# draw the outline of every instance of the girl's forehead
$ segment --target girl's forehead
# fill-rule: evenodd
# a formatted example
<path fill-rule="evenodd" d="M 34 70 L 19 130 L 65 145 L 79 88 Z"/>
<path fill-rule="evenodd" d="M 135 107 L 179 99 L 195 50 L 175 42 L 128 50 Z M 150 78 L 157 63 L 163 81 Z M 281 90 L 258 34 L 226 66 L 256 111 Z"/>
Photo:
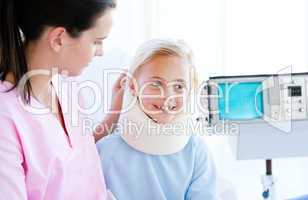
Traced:
<path fill-rule="evenodd" d="M 153 58 L 149 61 L 138 68 L 137 77 L 141 79 L 146 79 L 153 78 L 162 79 L 168 81 L 182 80 L 187 81 L 189 80 L 190 68 L 189 63 L 183 58 L 176 56 L 158 56 Z"/>

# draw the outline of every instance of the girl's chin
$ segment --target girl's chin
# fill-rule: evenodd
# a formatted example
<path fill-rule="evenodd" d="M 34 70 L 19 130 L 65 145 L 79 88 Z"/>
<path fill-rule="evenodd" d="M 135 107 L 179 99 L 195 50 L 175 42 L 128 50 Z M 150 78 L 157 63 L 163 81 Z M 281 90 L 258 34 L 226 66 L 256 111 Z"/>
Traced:
<path fill-rule="evenodd" d="M 174 118 L 174 116 L 148 116 L 155 122 L 161 124 L 171 123 Z"/>

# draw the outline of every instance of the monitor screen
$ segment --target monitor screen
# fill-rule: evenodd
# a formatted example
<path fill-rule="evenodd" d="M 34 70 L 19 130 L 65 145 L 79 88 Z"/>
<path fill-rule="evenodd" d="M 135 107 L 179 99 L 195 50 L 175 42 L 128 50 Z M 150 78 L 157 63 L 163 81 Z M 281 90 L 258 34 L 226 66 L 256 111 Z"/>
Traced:
<path fill-rule="evenodd" d="M 262 118 L 264 112 L 263 103 L 262 82 L 241 82 L 239 83 L 221 83 L 218 85 L 219 89 L 219 98 L 218 102 L 219 112 L 219 120 L 250 120 Z"/>

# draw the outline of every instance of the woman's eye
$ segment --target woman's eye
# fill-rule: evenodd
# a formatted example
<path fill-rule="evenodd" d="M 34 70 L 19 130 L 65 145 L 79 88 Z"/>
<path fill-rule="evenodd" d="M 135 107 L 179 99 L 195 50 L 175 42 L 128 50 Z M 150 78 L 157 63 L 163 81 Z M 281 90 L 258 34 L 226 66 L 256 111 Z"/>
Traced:
<path fill-rule="evenodd" d="M 95 41 L 94 44 L 97 45 L 102 45 L 102 41 Z"/>

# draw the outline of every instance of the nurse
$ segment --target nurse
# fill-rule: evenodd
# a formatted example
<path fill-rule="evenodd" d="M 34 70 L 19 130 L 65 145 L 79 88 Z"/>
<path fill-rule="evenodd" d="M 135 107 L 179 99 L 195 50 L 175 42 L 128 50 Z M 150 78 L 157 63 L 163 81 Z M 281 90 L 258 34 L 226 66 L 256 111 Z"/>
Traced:
<path fill-rule="evenodd" d="M 103 200 L 112 198 L 112 194 L 107 190 L 101 169 L 100 161 L 92 134 L 84 134 L 80 122 L 73 125 L 71 119 L 77 117 L 68 112 L 64 111 L 64 103 L 59 99 L 60 94 L 50 76 L 51 69 L 56 67 L 59 73 L 66 71 L 69 77 L 78 76 L 90 62 L 93 57 L 102 55 L 104 39 L 108 36 L 112 25 L 112 13 L 116 5 L 116 0 L 30 0 L 26 1 L 12 0 L 0 0 L 0 127 L 0 198 L 10 200 L 70 200 Z M 121 106 L 121 98 L 123 93 L 118 81 L 114 91 L 112 109 L 117 111 Z M 108 117 L 101 123 L 107 125 L 117 120 L 117 114 L 106 116 Z M 51 112 L 34 113 L 32 108 L 47 110 Z M 96 136 L 100 137 L 107 133 L 103 130 Z"/>
<path fill-rule="evenodd" d="M 129 70 L 131 79 L 127 80 L 127 89 L 124 95 L 122 112 L 117 129 L 110 135 L 102 139 L 96 144 L 100 154 L 106 183 L 117 199 L 122 200 L 137 200 L 141 199 L 164 200 L 216 200 L 216 170 L 210 152 L 202 139 L 195 135 L 200 133 L 192 132 L 190 127 L 194 122 L 185 108 L 189 108 L 191 91 L 195 85 L 193 73 L 194 69 L 190 50 L 183 42 L 175 40 L 157 40 L 148 41 L 138 50 Z"/>

